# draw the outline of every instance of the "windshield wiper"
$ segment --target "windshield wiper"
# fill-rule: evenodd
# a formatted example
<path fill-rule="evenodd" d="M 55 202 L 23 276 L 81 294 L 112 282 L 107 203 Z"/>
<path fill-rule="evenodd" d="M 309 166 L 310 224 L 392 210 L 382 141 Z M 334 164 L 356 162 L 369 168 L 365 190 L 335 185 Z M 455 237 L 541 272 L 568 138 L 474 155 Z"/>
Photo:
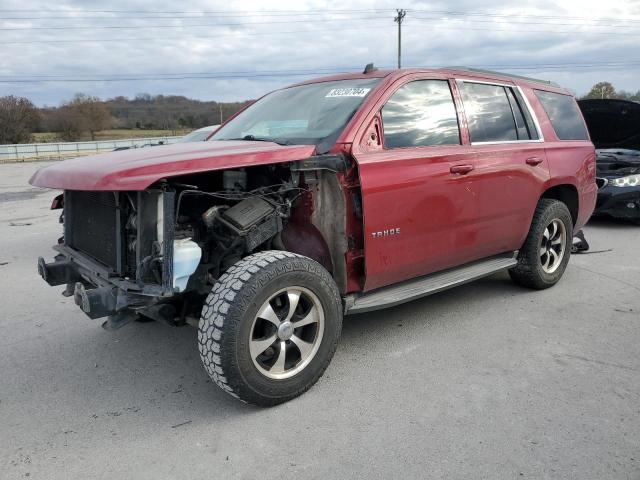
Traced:
<path fill-rule="evenodd" d="M 243 140 L 244 141 L 256 141 L 269 142 L 276 143 L 280 145 L 291 145 L 291 142 L 287 140 L 281 140 L 264 137 L 256 137 L 253 135 L 246 135 L 240 138 L 236 138 L 224 139 L 226 140 L 239 141 Z"/>

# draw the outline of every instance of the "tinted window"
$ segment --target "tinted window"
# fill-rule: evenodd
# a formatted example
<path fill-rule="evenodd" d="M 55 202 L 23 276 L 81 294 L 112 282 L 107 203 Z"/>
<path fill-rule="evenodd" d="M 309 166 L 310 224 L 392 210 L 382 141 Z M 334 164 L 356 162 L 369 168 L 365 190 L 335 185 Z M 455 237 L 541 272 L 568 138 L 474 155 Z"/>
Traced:
<path fill-rule="evenodd" d="M 511 107 L 504 87 L 500 86 L 466 82 L 460 82 L 460 88 L 472 143 L 473 142 L 518 141 L 518 135 Z"/>
<path fill-rule="evenodd" d="M 516 100 L 511 88 L 505 88 L 514 118 L 516 127 L 517 134 L 518 140 L 530 139 L 529 131 L 522 112 L 520 106 Z"/>
<path fill-rule="evenodd" d="M 562 140 L 588 140 L 588 135 L 586 127 L 579 112 L 579 109 L 573 97 L 566 95 L 536 90 L 535 92 L 550 120 L 558 138 Z"/>
<path fill-rule="evenodd" d="M 395 92 L 382 109 L 385 147 L 390 148 L 452 144 L 460 144 L 460 136 L 456 112 L 451 92 L 447 80 L 421 80 L 409 83 L 403 86 Z"/>
<path fill-rule="evenodd" d="M 518 89 L 509 89 L 515 96 L 525 120 L 529 134 L 529 138 L 535 140 L 539 139 L 539 134 L 537 130 L 530 112 L 523 97 Z"/>

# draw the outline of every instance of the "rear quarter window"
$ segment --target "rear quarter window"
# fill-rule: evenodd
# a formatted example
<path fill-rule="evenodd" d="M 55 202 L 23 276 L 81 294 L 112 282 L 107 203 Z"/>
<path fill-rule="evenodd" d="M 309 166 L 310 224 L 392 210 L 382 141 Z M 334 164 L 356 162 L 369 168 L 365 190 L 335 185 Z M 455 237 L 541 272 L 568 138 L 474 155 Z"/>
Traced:
<path fill-rule="evenodd" d="M 588 132 L 584 122 L 581 116 L 579 108 L 575 100 L 572 96 L 538 90 L 535 90 L 535 94 L 541 103 L 551 122 L 557 136 L 561 140 L 589 140 Z"/>

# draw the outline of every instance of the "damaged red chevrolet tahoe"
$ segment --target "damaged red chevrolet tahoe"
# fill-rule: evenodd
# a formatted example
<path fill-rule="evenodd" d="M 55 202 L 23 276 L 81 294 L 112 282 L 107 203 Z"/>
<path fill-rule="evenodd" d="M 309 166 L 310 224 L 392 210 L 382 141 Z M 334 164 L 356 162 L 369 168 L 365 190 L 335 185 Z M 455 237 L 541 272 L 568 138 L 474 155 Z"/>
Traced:
<path fill-rule="evenodd" d="M 383 71 L 367 68 L 363 74 L 347 74 L 304 82 L 264 96 L 222 126 L 208 141 L 119 152 L 66 161 L 37 171 L 31 184 L 65 191 L 53 204 L 63 209 L 64 236 L 58 241 L 54 262 L 37 261 L 39 272 L 50 285 L 61 285 L 90 318 L 108 317 L 106 326 L 115 328 L 141 316 L 180 326 L 197 318 L 199 349 L 206 371 L 222 389 L 246 402 L 270 406 L 300 395 L 316 382 L 330 362 L 340 334 L 343 315 L 389 307 L 506 269 L 520 285 L 541 290 L 558 282 L 569 261 L 572 233 L 583 226 L 593 211 L 596 198 L 594 149 L 572 94 L 550 82 L 466 69 L 426 69 Z"/>

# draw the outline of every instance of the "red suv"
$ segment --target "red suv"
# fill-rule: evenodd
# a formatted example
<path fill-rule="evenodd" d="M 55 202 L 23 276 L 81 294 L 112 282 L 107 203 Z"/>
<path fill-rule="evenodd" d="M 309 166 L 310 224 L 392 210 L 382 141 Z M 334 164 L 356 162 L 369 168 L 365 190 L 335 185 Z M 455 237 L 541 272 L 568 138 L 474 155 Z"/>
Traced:
<path fill-rule="evenodd" d="M 468 69 L 424 69 L 380 71 L 368 67 L 363 74 L 346 74 L 304 82 L 264 96 L 223 125 L 208 141 L 118 152 L 61 162 L 38 171 L 31 180 L 32 185 L 65 190 L 52 206 L 63 209 L 64 236 L 57 242 L 55 262 L 37 261 L 40 274 L 51 285 L 61 285 L 90 318 L 109 317 L 103 326 L 111 329 L 143 317 L 176 325 L 197 324 L 200 354 L 208 374 L 226 392 L 246 402 L 269 406 L 289 400 L 310 388 L 327 368 L 336 347 L 344 314 L 386 308 L 506 269 L 517 283 L 537 290 L 557 284 L 569 261 L 572 232 L 584 226 L 596 202 L 595 152 L 574 97 L 567 91 L 549 82 Z"/>

